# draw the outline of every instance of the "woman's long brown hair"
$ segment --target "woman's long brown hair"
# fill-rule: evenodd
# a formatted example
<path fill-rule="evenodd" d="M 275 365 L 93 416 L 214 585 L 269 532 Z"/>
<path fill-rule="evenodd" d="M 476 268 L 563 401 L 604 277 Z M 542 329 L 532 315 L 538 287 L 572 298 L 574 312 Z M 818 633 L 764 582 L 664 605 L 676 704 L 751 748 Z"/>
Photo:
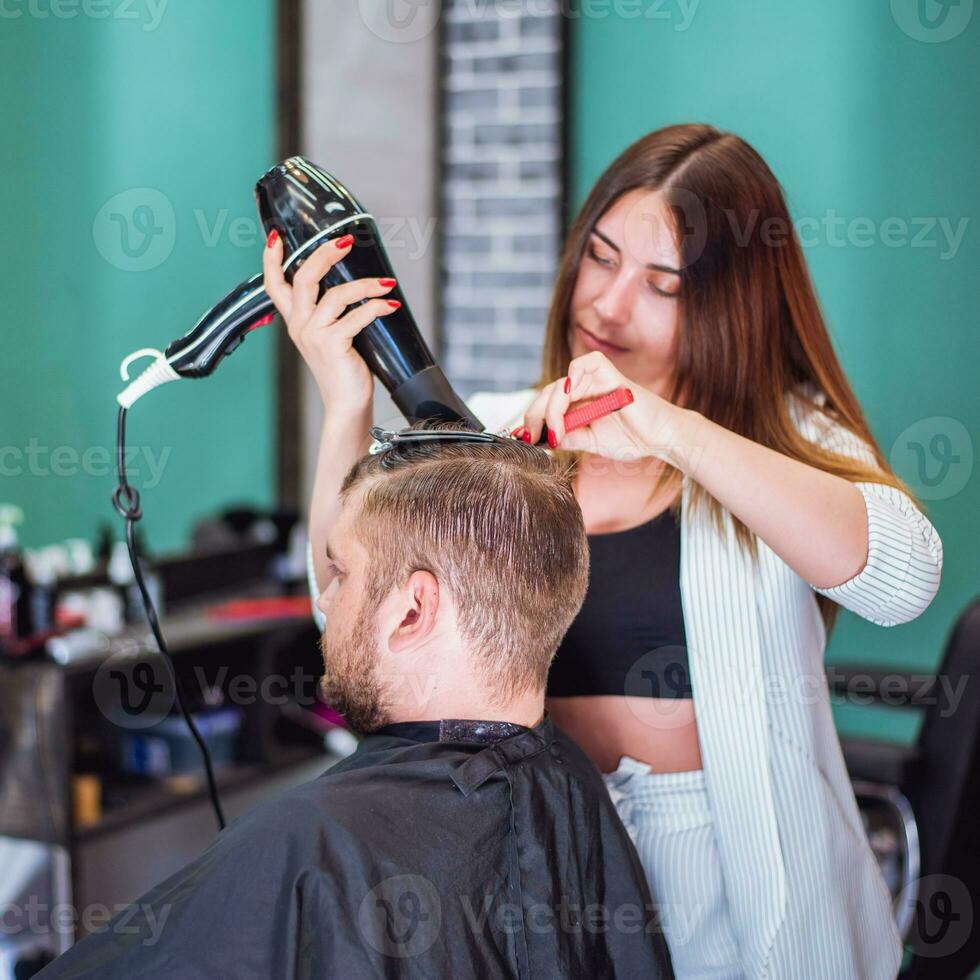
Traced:
<path fill-rule="evenodd" d="M 661 192 L 674 219 L 674 235 L 681 258 L 680 313 L 675 355 L 676 370 L 668 398 L 732 431 L 800 461 L 849 480 L 885 483 L 910 493 L 888 465 L 870 431 L 861 408 L 840 366 L 778 181 L 760 155 L 742 139 L 704 124 L 676 125 L 650 133 L 627 148 L 599 178 L 568 231 L 547 322 L 539 388 L 565 375 L 570 361 L 569 310 L 580 263 L 594 225 L 620 196 L 637 188 Z M 878 468 L 829 452 L 805 439 L 793 422 L 785 395 L 808 383 L 827 397 L 822 410 L 871 446 Z M 719 528 L 723 517 L 722 506 L 695 483 L 692 487 L 692 505 L 708 506 Z M 665 466 L 652 487 L 651 497 L 679 484 L 680 472 Z M 739 542 L 755 555 L 756 540 L 748 528 L 733 517 Z M 823 595 L 816 598 L 829 630 L 839 607 Z M 576 467 L 582 454 L 567 454 Z"/>

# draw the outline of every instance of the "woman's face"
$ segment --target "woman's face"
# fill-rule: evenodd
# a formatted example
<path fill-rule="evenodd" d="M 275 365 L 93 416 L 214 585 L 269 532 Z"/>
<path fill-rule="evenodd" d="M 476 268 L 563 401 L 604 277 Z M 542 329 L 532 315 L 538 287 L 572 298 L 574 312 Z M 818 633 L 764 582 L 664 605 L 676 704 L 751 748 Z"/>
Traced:
<path fill-rule="evenodd" d="M 571 303 L 569 344 L 573 358 L 597 349 L 605 354 L 627 378 L 659 394 L 666 394 L 674 369 L 675 338 L 679 320 L 680 259 L 673 236 L 671 219 L 659 192 L 639 189 L 621 195 L 597 221 L 590 234 L 578 270 Z"/>

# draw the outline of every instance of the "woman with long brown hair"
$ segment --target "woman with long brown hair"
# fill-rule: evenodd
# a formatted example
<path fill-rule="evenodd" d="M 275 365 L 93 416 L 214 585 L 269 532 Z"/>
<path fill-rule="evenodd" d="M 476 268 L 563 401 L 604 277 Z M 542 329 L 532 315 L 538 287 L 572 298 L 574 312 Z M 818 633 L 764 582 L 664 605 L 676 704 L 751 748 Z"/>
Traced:
<path fill-rule="evenodd" d="M 589 592 L 552 665 L 547 710 L 596 760 L 634 836 L 663 916 L 676 972 L 681 977 L 895 977 L 902 954 L 889 897 L 866 838 L 833 725 L 823 662 L 827 634 L 841 605 L 882 626 L 906 621 L 923 612 L 938 588 L 942 556 L 940 539 L 879 451 L 834 351 L 780 187 L 762 158 L 740 137 L 689 124 L 651 133 L 628 148 L 600 177 L 568 232 L 549 318 L 540 383 L 529 392 L 474 397 L 469 404 L 487 425 L 518 425 L 517 433 L 537 442 L 546 421 L 552 446 L 571 455 L 593 553 Z M 634 404 L 583 429 L 564 435 L 561 419 L 570 405 L 626 385 L 634 391 Z"/>
<path fill-rule="evenodd" d="M 823 663 L 827 633 L 840 606 L 883 626 L 908 621 L 924 611 L 938 588 L 943 553 L 938 535 L 883 458 L 835 355 L 779 184 L 761 157 L 741 139 L 704 125 L 683 125 L 650 133 L 626 149 L 600 177 L 568 232 L 547 326 L 541 378 L 533 389 L 473 395 L 468 405 L 487 426 L 537 441 L 546 422 L 553 451 L 568 455 L 590 540 L 591 572 L 585 604 L 557 650 L 548 685 L 548 712 L 596 761 L 638 846 L 679 977 L 887 978 L 896 975 L 902 952 L 888 893 L 867 840 L 835 733 Z M 383 311 L 383 287 L 368 280 L 331 289 L 315 307 L 316 285 L 329 263 L 311 260 L 299 303 L 282 278 L 280 244 L 266 252 L 266 284 L 323 393 L 326 417 L 310 517 L 311 539 L 318 543 L 335 518 L 337 489 L 346 469 L 365 449 L 371 409 L 371 375 L 350 344 L 354 334 Z M 565 434 L 561 420 L 569 406 L 627 385 L 635 402 L 584 429 Z M 314 581 L 325 581 L 320 547 L 313 546 Z M 369 301 L 337 319 L 356 298 Z"/>

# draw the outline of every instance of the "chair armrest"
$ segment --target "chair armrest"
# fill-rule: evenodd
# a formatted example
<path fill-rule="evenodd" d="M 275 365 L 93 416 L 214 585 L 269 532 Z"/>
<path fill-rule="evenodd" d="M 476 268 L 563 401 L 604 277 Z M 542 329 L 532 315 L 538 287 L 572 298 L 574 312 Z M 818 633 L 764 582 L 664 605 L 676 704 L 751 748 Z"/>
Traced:
<path fill-rule="evenodd" d="M 893 707 L 924 709 L 935 703 L 938 692 L 938 683 L 936 675 L 926 672 L 911 672 L 904 669 L 889 669 L 879 665 L 873 667 L 856 664 L 836 664 L 826 666 L 826 674 L 831 694 L 843 699 L 850 704 L 865 705 L 873 703 Z"/>
<path fill-rule="evenodd" d="M 907 786 L 921 760 L 921 754 L 916 746 L 910 746 L 870 739 L 842 739 L 841 744 L 847 768 L 852 781 L 858 780 L 898 787 Z"/>

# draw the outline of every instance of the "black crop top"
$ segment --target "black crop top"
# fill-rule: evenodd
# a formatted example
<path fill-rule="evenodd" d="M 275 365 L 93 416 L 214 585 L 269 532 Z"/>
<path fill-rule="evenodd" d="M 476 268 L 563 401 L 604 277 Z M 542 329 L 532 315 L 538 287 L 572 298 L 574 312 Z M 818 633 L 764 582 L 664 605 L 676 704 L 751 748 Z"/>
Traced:
<path fill-rule="evenodd" d="M 670 508 L 645 524 L 619 532 L 589 535 L 590 555 L 590 579 L 583 606 L 561 642 L 549 673 L 547 692 L 548 696 L 621 695 L 669 698 L 692 698 L 679 584 L 680 528 Z"/>

